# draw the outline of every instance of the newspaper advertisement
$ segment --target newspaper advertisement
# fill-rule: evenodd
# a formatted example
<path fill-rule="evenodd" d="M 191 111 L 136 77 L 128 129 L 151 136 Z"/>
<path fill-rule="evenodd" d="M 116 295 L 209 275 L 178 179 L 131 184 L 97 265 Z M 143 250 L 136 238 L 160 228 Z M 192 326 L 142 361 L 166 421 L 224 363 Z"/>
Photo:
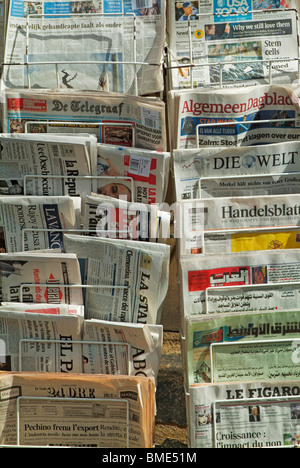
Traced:
<path fill-rule="evenodd" d="M 190 421 L 189 428 L 190 448 L 291 448 L 299 446 L 299 413 L 300 395 L 299 380 L 291 379 L 287 381 L 270 381 L 262 380 L 255 382 L 240 382 L 217 384 L 196 384 L 190 387 L 189 403 Z"/>
<path fill-rule="evenodd" d="M 132 448 L 152 448 L 154 436 L 155 404 L 155 384 L 152 378 L 139 377 L 78 374 L 46 373 L 9 373 L 3 372 L 0 376 L 0 407 L 1 413 L 0 436 L 0 443 L 8 445 L 30 445 L 78 447 Z M 17 428 L 17 406 L 18 402 L 20 407 L 19 438 Z M 30 401 L 27 397 L 33 397 Z"/>
<path fill-rule="evenodd" d="M 298 141 L 287 141 L 283 143 L 278 143 L 248 147 L 217 149 L 212 148 L 175 150 L 172 155 L 176 196 L 176 200 L 188 200 L 198 198 L 210 198 L 275 195 L 299 193 L 300 174 L 300 165 L 299 154 L 300 146 Z"/>
<path fill-rule="evenodd" d="M 234 314 L 221 314 L 203 317 L 190 317 L 186 320 L 187 352 L 187 374 L 188 384 L 213 382 L 217 383 L 234 381 L 281 380 L 298 380 L 300 373 L 300 365 L 293 358 L 300 346 L 300 324 L 298 311 L 288 311 L 280 312 L 276 310 L 271 312 L 262 312 Z"/>
<path fill-rule="evenodd" d="M 49 128 L 47 121 L 54 122 L 51 132 L 69 133 L 74 125 L 73 131 L 96 134 L 99 143 L 111 144 L 132 147 L 132 146 L 157 151 L 167 151 L 167 144 L 165 114 L 165 103 L 157 98 L 145 98 L 106 92 L 77 92 L 73 90 L 61 90 L 57 91 L 41 90 L 28 90 L 24 89 L 14 90 L 5 89 L 3 93 L 3 132 L 14 133 L 16 124 L 18 133 L 23 133 L 27 122 L 33 122 L 28 132 L 47 132 Z"/>
<path fill-rule="evenodd" d="M 292 195 L 278 195 L 246 197 L 220 198 L 197 199 L 192 201 L 186 200 L 177 203 L 177 220 L 176 235 L 179 239 L 180 255 L 200 254 L 231 253 L 244 251 L 299 248 L 299 236 L 300 194 Z"/>
<path fill-rule="evenodd" d="M 81 346 L 72 343 L 81 339 L 83 318 L 79 317 L 47 315 L 36 313 L 28 313 L 0 311 L 0 320 L 1 326 L 0 341 L 5 348 L 5 355 L 0 357 L 0 365 L 1 371 L 57 372 L 62 372 L 67 373 L 71 372 L 76 373 L 82 372 L 83 368 Z M 54 344 L 53 340 L 59 342 Z"/>
<path fill-rule="evenodd" d="M 296 86 L 264 85 L 258 85 L 244 88 L 227 88 L 210 91 L 191 90 L 173 91 L 169 93 L 170 99 L 169 113 L 178 117 L 171 126 L 172 144 L 172 149 L 192 148 L 249 146 L 260 144 L 286 142 L 290 140 L 299 140 L 300 133 L 298 92 Z"/>
<path fill-rule="evenodd" d="M 125 190 L 124 185 L 130 192 L 125 191 L 128 201 L 148 204 L 163 203 L 167 192 L 170 163 L 170 153 L 150 151 L 141 149 L 124 147 L 102 144 L 98 144 L 97 149 L 97 175 L 102 178 L 99 182 L 97 192 L 101 194 L 117 198 L 124 193 L 119 190 Z M 134 189 L 133 193 L 131 193 L 132 189 L 132 180 Z"/>
<path fill-rule="evenodd" d="M 33 196 L 2 196 L 0 207 L 0 232 L 1 252 L 14 252 L 31 251 L 47 249 L 64 249 L 63 242 L 63 230 L 68 229 L 79 229 L 79 224 L 74 205 L 73 198 L 68 196 L 49 197 Z"/>
<path fill-rule="evenodd" d="M 298 80 L 298 17 L 296 8 L 292 9 L 288 4 L 286 10 L 281 7 L 275 8 L 275 3 L 270 0 L 262 2 L 247 0 L 238 0 L 234 2 L 227 0 L 220 2 L 210 0 L 206 2 L 198 1 L 179 2 L 175 0 L 169 0 L 168 6 L 169 55 L 169 67 L 170 89 L 177 89 L 206 87 L 247 86 L 256 84 L 279 83 L 292 83 Z M 261 7 L 260 3 L 269 4 Z"/>
<path fill-rule="evenodd" d="M 96 320 L 85 320 L 83 326 L 83 340 L 89 342 L 98 340 L 99 344 L 87 343 L 82 345 L 83 361 L 83 373 L 94 374 L 129 375 L 151 377 L 157 379 L 162 351 L 163 333 L 163 329 L 162 325 L 154 325 L 136 324 L 111 322 Z"/>
<path fill-rule="evenodd" d="M 50 2 L 46 0 L 11 0 L 7 27 L 3 81 L 7 88 L 25 87 L 55 89 L 87 89 L 141 95 L 163 91 L 162 63 L 164 49 L 165 27 L 165 0 L 149 0 L 124 2 L 89 0 L 83 2 L 79 0 Z"/>
<path fill-rule="evenodd" d="M 282 251 L 275 251 L 258 252 L 223 255 L 220 266 L 220 255 L 199 256 L 182 259 L 180 263 L 180 273 L 182 285 L 182 304 L 184 317 L 211 313 L 246 312 L 260 311 L 262 312 L 292 310 L 299 308 L 300 293 L 299 282 L 299 268 L 300 254 L 299 250 L 292 250 Z"/>
<path fill-rule="evenodd" d="M 85 307 L 86 319 L 96 319 L 110 321 L 149 324 L 158 324 L 159 309 L 163 302 L 167 293 L 168 284 L 169 262 L 170 249 L 168 245 L 119 239 L 107 239 L 96 237 L 88 237 L 66 234 L 64 240 L 67 252 L 76 254 L 81 264 L 82 278 L 82 284 L 94 285 L 94 287 L 87 288 L 85 298 Z"/>
<path fill-rule="evenodd" d="M 4 301 L 0 303 L 0 311 L 10 312 L 31 313 L 39 314 L 62 315 L 79 316 L 84 317 L 84 306 L 75 304 L 67 304 L 45 303 L 41 304 L 35 303 L 28 303 L 6 302 Z"/>
<path fill-rule="evenodd" d="M 81 283 L 80 267 L 76 255 L 52 252 L 40 254 L 35 254 L 31 252 L 20 252 L 11 254 L 4 253 L 0 255 L 0 303 L 5 302 L 43 303 L 60 304 L 72 304 L 83 305 L 82 287 L 78 287 Z"/>

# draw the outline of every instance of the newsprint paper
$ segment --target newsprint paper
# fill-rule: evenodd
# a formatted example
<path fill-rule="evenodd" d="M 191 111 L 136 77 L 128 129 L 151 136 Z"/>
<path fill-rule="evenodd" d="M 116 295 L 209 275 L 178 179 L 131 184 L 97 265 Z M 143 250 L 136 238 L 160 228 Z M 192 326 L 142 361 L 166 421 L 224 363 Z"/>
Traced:
<path fill-rule="evenodd" d="M 8 302 L 2 301 L 0 307 L 0 311 L 12 312 L 31 313 L 43 314 L 58 315 L 62 315 L 79 316 L 84 317 L 84 306 L 75 304 L 66 304 L 44 303 L 40 304 L 36 303 L 26 303 Z"/>
<path fill-rule="evenodd" d="M 152 448 L 154 440 L 155 400 L 155 385 L 154 378 L 121 376 L 107 376 L 82 374 L 34 373 L 9 373 L 3 372 L 0 376 L 0 441 L 2 445 L 60 446 L 83 447 L 130 448 Z"/>
<path fill-rule="evenodd" d="M 292 380 L 285 381 L 268 381 L 262 380 L 255 382 L 240 382 L 217 384 L 196 384 L 190 387 L 188 399 L 189 425 L 189 447 L 194 448 L 258 448 L 293 447 L 299 444 L 299 427 L 300 393 L 299 380 Z"/>
<path fill-rule="evenodd" d="M 130 94 L 148 94 L 163 91 L 162 66 L 165 32 L 165 0 L 148 0 L 140 1 L 132 0 L 124 2 L 90 0 L 82 2 L 81 0 L 70 1 L 60 0 L 53 2 L 42 0 L 29 2 L 24 0 L 11 0 L 7 27 L 3 81 L 7 88 L 25 87 L 54 89 L 59 88 L 89 89 Z"/>

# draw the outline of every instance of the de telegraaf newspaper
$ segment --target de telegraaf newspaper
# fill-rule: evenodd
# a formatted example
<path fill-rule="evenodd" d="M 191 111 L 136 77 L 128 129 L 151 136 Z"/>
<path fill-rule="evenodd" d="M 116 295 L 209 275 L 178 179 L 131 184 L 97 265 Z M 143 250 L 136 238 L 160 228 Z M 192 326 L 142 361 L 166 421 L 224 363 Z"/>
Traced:
<path fill-rule="evenodd" d="M 3 84 L 8 88 L 25 87 L 55 89 L 87 89 L 141 95 L 159 92 L 163 90 L 162 66 L 165 34 L 165 0 L 131 0 L 124 2 L 90 0 L 82 2 L 81 0 L 48 2 L 47 0 L 34 0 L 30 2 L 22 0 L 11 0 L 8 19 L 4 60 Z"/>
<path fill-rule="evenodd" d="M 168 0 L 168 14 L 167 23 L 169 38 L 168 63 L 169 89 L 175 89 L 229 86 L 244 86 L 256 84 L 275 83 L 292 83 L 298 79 L 298 23 L 297 2 L 286 0 L 275 2 L 271 0 L 244 0 L 200 1 L 180 2 L 176 0 Z"/>

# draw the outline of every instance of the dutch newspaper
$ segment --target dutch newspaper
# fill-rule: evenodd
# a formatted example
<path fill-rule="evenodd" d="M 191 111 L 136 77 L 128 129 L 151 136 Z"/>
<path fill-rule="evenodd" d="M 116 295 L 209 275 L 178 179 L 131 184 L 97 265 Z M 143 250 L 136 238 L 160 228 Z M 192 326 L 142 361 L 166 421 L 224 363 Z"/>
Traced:
<path fill-rule="evenodd" d="M 261 448 L 294 447 L 299 445 L 299 415 L 300 393 L 299 380 L 291 379 L 287 381 L 270 381 L 262 380 L 255 382 L 237 382 L 218 384 L 195 384 L 190 387 L 188 400 L 189 426 L 189 447 L 194 448 Z"/>
<path fill-rule="evenodd" d="M 3 126 L 3 133 L 24 133 L 26 124 L 32 122 L 29 128 L 29 132 L 49 132 L 49 122 L 52 123 L 51 132 L 70 133 L 72 129 L 77 132 L 90 132 L 95 135 L 100 143 L 142 148 L 157 151 L 167 151 L 167 144 L 165 114 L 165 103 L 158 98 L 146 98 L 106 92 L 92 92 L 84 91 L 78 92 L 69 89 L 53 91 L 49 90 L 29 90 L 25 89 L 11 90 L 2 90 Z"/>
<path fill-rule="evenodd" d="M 272 0 L 257 1 L 245 0 L 215 2 L 211 0 L 205 1 L 186 1 L 169 0 L 167 21 L 169 37 L 168 62 L 169 70 L 169 83 L 170 89 L 176 89 L 225 86 L 243 86 L 257 84 L 276 83 L 292 83 L 298 79 L 298 14 L 296 8 L 296 2 L 290 1 L 275 4 Z"/>
<path fill-rule="evenodd" d="M 3 81 L 7 88 L 25 87 L 54 89 L 59 88 L 87 89 L 141 95 L 163 91 L 162 63 L 164 49 L 165 27 L 165 0 L 151 0 L 122 2 L 90 0 L 83 2 L 81 0 L 49 2 L 45 0 L 34 0 L 30 2 L 23 0 L 11 0 L 7 27 Z"/>
<path fill-rule="evenodd" d="M 52 196 L 47 197 L 39 196 L 15 196 L 2 196 L 0 207 L 0 238 L 1 252 L 14 252 L 31 251 L 47 249 L 61 249 L 63 252 L 63 232 L 67 229 L 79 229 L 79 214 L 80 208 L 76 207 L 76 200 L 80 200 L 80 197 L 60 196 L 56 197 Z"/>
<path fill-rule="evenodd" d="M 152 448 L 154 440 L 155 400 L 155 384 L 153 378 L 125 376 L 108 376 L 81 374 L 45 373 L 10 373 L 2 372 L 0 376 L 0 409 L 1 413 L 0 436 L 1 445 L 61 446 L 82 447 L 131 448 Z M 17 430 L 17 404 L 20 409 L 19 434 Z"/>
<path fill-rule="evenodd" d="M 19 252 L 10 254 L 6 253 L 0 254 L 0 303 L 4 302 L 44 303 L 57 304 L 68 304 L 83 305 L 82 287 L 80 287 L 81 281 L 80 267 L 76 255 L 61 253 L 52 252 Z"/>
<path fill-rule="evenodd" d="M 83 364 L 83 372 L 90 374 L 98 374 L 129 375 L 151 377 L 157 378 L 161 359 L 163 339 L 163 329 L 162 325 L 154 325 L 123 323 L 103 321 L 95 320 L 85 320 L 83 326 L 83 341 L 90 342 L 82 344 Z M 93 341 L 100 343 L 92 344 Z"/>
<path fill-rule="evenodd" d="M 279 312 L 275 310 L 270 312 L 262 312 L 209 315 L 204 317 L 188 317 L 186 321 L 186 375 L 188 384 L 213 382 L 217 383 L 234 381 L 279 380 L 298 380 L 300 375 L 300 367 L 299 362 L 293 362 L 293 355 L 300 344 L 300 328 L 299 313 L 295 311 L 287 311 Z"/>
<path fill-rule="evenodd" d="M 48 315 L 36 313 L 28 313 L 0 311 L 0 319 L 1 327 L 0 340 L 1 344 L 5 349 L 5 354 L 0 356 L 0 365 L 1 371 L 57 372 L 71 373 L 81 373 L 83 370 L 83 366 L 81 346 L 72 342 L 81 340 L 82 334 L 82 326 L 83 318 L 78 316 L 64 316 Z"/>
<path fill-rule="evenodd" d="M 188 200 L 198 198 L 210 198 L 289 194 L 299 193 L 300 173 L 300 165 L 299 152 L 300 146 L 298 141 L 286 141 L 288 142 L 246 147 L 217 149 L 212 148 L 175 150 L 172 155 L 176 200 Z"/>
<path fill-rule="evenodd" d="M 78 136 L 72 137 L 59 135 L 23 134 L 11 133 L 9 134 L 0 134 L 1 164 L 0 195 L 33 195 L 46 196 L 55 195 L 84 196 L 92 191 L 93 179 L 84 179 L 83 175 L 91 177 L 96 174 L 96 162 L 97 154 L 90 154 L 90 140 L 95 137 L 90 136 L 87 138 Z"/>
<path fill-rule="evenodd" d="M 276 251 L 257 252 L 223 255 L 221 265 L 219 255 L 197 256 L 187 258 L 180 260 L 180 275 L 182 286 L 182 308 L 184 317 L 212 313 L 239 312 L 296 310 L 299 306 L 299 278 L 300 250 Z"/>
<path fill-rule="evenodd" d="M 121 190 L 125 190 L 124 185 L 131 193 L 125 192 L 128 197 L 128 201 L 143 203 L 148 204 L 163 203 L 165 199 L 168 186 L 168 180 L 170 165 L 170 153 L 166 152 L 158 152 L 141 149 L 102 144 L 98 144 L 97 149 L 97 175 L 104 179 L 100 179 L 97 189 L 97 193 L 117 197 L 123 194 Z"/>
<path fill-rule="evenodd" d="M 197 147 L 204 148 L 208 147 L 247 146 L 280 142 L 286 142 L 290 140 L 298 140 L 300 135 L 299 104 L 297 85 L 290 86 L 278 85 L 259 85 L 243 88 L 233 88 L 217 89 L 213 92 L 206 90 L 192 90 L 170 91 L 169 96 L 169 116 L 179 116 L 171 120 L 170 130 L 172 143 L 172 149 L 193 148 Z"/>
<path fill-rule="evenodd" d="M 8 302 L 2 301 L 0 304 L 0 311 L 12 312 L 31 313 L 41 314 L 62 315 L 79 316 L 84 317 L 84 305 L 71 304 L 43 303 L 44 304 L 34 303 L 26 303 Z"/>
<path fill-rule="evenodd" d="M 299 247 L 300 233 L 299 229 L 300 201 L 300 194 L 275 195 L 223 198 L 215 198 L 188 200 L 183 200 L 177 203 L 176 224 L 175 234 L 178 239 L 180 256 L 196 254 L 234 253 L 244 251 L 279 249 L 295 249 Z"/>
<path fill-rule="evenodd" d="M 154 324 L 159 323 L 160 308 L 166 296 L 168 287 L 169 261 L 170 249 L 168 245 L 119 239 L 107 239 L 96 237 L 89 237 L 65 234 L 64 241 L 66 252 L 75 253 L 80 261 L 82 268 L 82 284 L 93 285 L 87 288 L 85 298 L 85 311 L 87 319 L 96 319 L 119 322 L 125 322 L 147 324 Z"/>

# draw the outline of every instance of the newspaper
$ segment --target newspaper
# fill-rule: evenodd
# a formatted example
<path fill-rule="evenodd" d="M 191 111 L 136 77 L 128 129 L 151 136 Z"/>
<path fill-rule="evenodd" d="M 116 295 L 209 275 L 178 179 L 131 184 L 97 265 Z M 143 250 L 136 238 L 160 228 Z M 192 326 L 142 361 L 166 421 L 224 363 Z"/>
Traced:
<path fill-rule="evenodd" d="M 176 200 L 188 200 L 198 198 L 207 198 L 275 195 L 299 193 L 300 173 L 299 151 L 300 146 L 298 141 L 287 141 L 283 143 L 278 143 L 248 147 L 229 148 L 223 149 L 219 148 L 188 149 L 176 150 L 172 153 Z"/>
<path fill-rule="evenodd" d="M 300 343 L 300 332 L 299 309 L 295 311 L 288 311 L 280 312 L 276 310 L 269 312 L 261 312 L 234 314 L 221 314 L 203 317 L 189 317 L 186 321 L 187 384 L 210 382 L 222 383 L 234 381 L 281 380 L 298 380 L 300 375 L 300 364 L 292 359 Z"/>
<path fill-rule="evenodd" d="M 83 343 L 82 349 L 84 366 L 83 367 L 83 373 L 94 374 L 129 375 L 151 377 L 157 379 L 160 363 L 162 351 L 163 333 L 163 329 L 162 325 L 149 325 L 111 322 L 95 320 L 85 320 L 83 326 L 83 341 L 97 341 L 103 343 L 98 345 Z M 110 345 L 105 345 L 106 341 L 114 343 Z"/>
<path fill-rule="evenodd" d="M 79 236 L 66 233 L 64 240 L 66 252 L 75 253 L 81 263 L 82 273 L 82 284 L 95 285 L 86 289 L 85 304 L 86 319 L 96 319 L 110 321 L 149 324 L 159 323 L 160 308 L 167 294 L 169 275 L 169 261 L 170 249 L 168 245 L 145 242 L 136 242 L 129 240 Z"/>
<path fill-rule="evenodd" d="M 294 310 L 299 309 L 299 272 L 300 250 L 291 250 L 281 251 L 273 251 L 257 252 L 223 255 L 220 264 L 220 255 L 196 256 L 180 260 L 180 276 L 182 287 L 182 305 L 183 317 L 212 313 L 241 312 L 259 311 L 264 312 Z"/>
<path fill-rule="evenodd" d="M 57 304 L 45 303 L 41 304 L 33 303 L 27 303 L 5 302 L 6 301 L 0 303 L 0 311 L 13 312 L 30 313 L 41 314 L 62 315 L 79 316 L 84 317 L 84 305 L 68 304 Z"/>
<path fill-rule="evenodd" d="M 82 196 L 91 192 L 93 179 L 84 180 L 83 176 L 91 177 L 96 174 L 96 158 L 89 152 L 90 146 L 86 143 L 93 137 L 85 138 L 79 136 L 73 137 L 58 135 L 14 134 L 0 134 L 1 156 L 1 166 L 0 195 L 36 195 L 45 196 L 56 195 Z M 30 174 L 36 176 L 31 178 Z"/>
<path fill-rule="evenodd" d="M 189 390 L 188 406 L 190 415 L 189 422 L 189 448 L 287 448 L 299 445 L 299 396 L 300 392 L 299 380 L 291 380 L 285 381 L 267 381 L 261 380 L 257 382 L 238 382 L 219 384 L 195 384 Z"/>
<path fill-rule="evenodd" d="M 79 0 L 50 2 L 43 0 L 28 2 L 24 0 L 11 0 L 7 27 L 3 81 L 7 88 L 25 87 L 54 89 L 59 88 L 88 89 L 142 95 L 163 91 L 162 63 L 164 49 L 165 29 L 165 0 L 151 0 L 122 2 L 90 0 L 83 2 Z"/>
<path fill-rule="evenodd" d="M 49 315 L 34 313 L 9 312 L 0 310 L 0 318 L 1 328 L 0 339 L 1 345 L 5 347 L 5 355 L 0 357 L 0 364 L 1 370 L 13 371 L 78 373 L 83 371 L 82 354 L 80 345 L 76 345 L 69 342 L 80 340 L 82 335 L 82 327 L 83 317 L 78 317 Z M 59 343 L 54 343 L 52 340 L 59 341 Z"/>
<path fill-rule="evenodd" d="M 56 123 L 51 132 L 70 133 L 73 124 L 73 131 L 90 132 L 97 135 L 98 142 L 108 144 L 132 146 L 157 151 L 167 151 L 167 144 L 165 114 L 165 103 L 157 98 L 147 98 L 103 92 L 95 92 L 67 90 L 54 91 L 48 90 L 28 90 L 24 89 L 12 90 L 5 89 L 3 92 L 3 132 L 14 133 L 14 127 L 17 123 L 19 133 L 24 132 L 26 123 L 33 122 L 30 131 L 41 132 L 49 131 L 48 121 Z"/>
<path fill-rule="evenodd" d="M 179 2 L 175 0 L 169 0 L 168 7 L 169 52 L 168 56 L 170 89 L 176 89 L 225 86 L 244 86 L 256 84 L 276 83 L 292 83 L 298 79 L 298 60 L 299 56 L 298 43 L 298 18 L 295 2 L 286 2 L 278 8 L 272 1 L 268 0 L 264 2 L 245 0 L 215 2 L 211 0 L 204 2 Z M 284 6 L 289 9 L 284 10 Z"/>
<path fill-rule="evenodd" d="M 285 142 L 291 140 L 298 140 L 300 135 L 299 126 L 299 102 L 297 86 L 263 85 L 257 85 L 244 88 L 228 88 L 211 91 L 199 90 L 175 91 L 169 92 L 169 115 L 178 117 L 172 119 L 170 128 L 172 143 L 172 149 L 193 148 L 197 147 L 204 148 L 208 146 L 212 147 L 253 146 L 251 145 Z"/>
<path fill-rule="evenodd" d="M 62 304 L 72 304 L 83 305 L 82 288 L 78 286 L 81 284 L 80 266 L 76 255 L 52 252 L 47 253 L 21 252 L 9 254 L 5 253 L 0 254 L 0 302 L 48 303 L 57 305 Z"/>
<path fill-rule="evenodd" d="M 124 448 L 152 448 L 154 436 L 155 404 L 155 386 L 153 378 L 138 377 L 77 374 L 45 373 L 10 373 L 2 372 L 0 376 L 1 412 L 0 437 L 0 443 L 9 445 L 54 446 Z M 19 430 L 19 439 L 17 435 L 17 403 L 20 407 Z M 33 397 L 30 401 L 25 397 Z"/>
<path fill-rule="evenodd" d="M 170 153 L 150 151 L 141 149 L 124 147 L 102 144 L 98 144 L 97 151 L 97 175 L 103 179 L 99 181 L 97 192 L 105 195 L 116 196 L 114 188 L 117 182 L 131 190 L 131 183 L 133 180 L 134 192 L 129 194 L 128 201 L 137 202 L 147 204 L 163 203 L 165 199 L 168 186 L 168 182 L 170 165 Z"/>
<path fill-rule="evenodd" d="M 63 250 L 63 229 L 75 229 L 79 228 L 79 220 L 75 210 L 74 202 L 74 198 L 67 196 L 50 197 L 30 196 L 2 196 L 0 206 L 0 232 L 1 252 L 11 252 L 30 251 L 46 249 L 59 249 Z"/>

